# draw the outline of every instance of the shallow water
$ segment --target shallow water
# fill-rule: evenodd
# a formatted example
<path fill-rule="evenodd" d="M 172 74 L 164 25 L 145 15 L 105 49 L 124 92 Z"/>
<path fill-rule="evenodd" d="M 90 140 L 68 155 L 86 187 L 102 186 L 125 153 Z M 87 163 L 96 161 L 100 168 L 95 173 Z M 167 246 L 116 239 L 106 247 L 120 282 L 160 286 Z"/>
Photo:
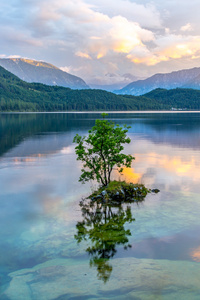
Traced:
<path fill-rule="evenodd" d="M 86 220 L 78 203 L 98 186 L 94 183 L 82 184 L 78 182 L 81 168 L 80 162 L 76 161 L 73 139 L 76 133 L 83 135 L 93 126 L 96 118 L 100 118 L 100 114 L 68 113 L 53 114 L 0 114 L 0 271 L 0 299 L 165 299 L 200 299 L 200 272 L 199 268 L 200 256 L 200 197 L 200 113 L 113 113 L 108 116 L 118 123 L 130 125 L 129 135 L 132 141 L 124 150 L 136 157 L 131 169 L 125 170 L 123 175 L 114 174 L 114 178 L 145 184 L 149 188 L 159 188 L 161 193 L 148 195 L 142 203 L 127 205 L 133 221 L 126 216 L 127 206 L 120 211 L 113 209 L 114 218 L 109 219 L 110 225 L 106 227 L 106 235 L 99 237 L 99 231 L 103 229 L 104 219 L 98 219 L 97 223 L 90 214 L 89 230 L 95 228 L 96 232 L 77 243 L 77 224 Z M 105 244 L 109 242 L 110 248 L 104 251 Z M 114 225 L 117 235 L 113 235 Z"/>

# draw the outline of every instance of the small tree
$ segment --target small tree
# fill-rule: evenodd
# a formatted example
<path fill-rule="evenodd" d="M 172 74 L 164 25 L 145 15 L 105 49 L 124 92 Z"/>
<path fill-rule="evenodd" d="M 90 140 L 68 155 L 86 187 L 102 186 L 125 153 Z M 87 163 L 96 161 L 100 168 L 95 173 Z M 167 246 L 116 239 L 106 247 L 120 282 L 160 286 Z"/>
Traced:
<path fill-rule="evenodd" d="M 122 127 L 104 119 L 107 114 L 102 114 L 104 120 L 96 120 L 95 125 L 90 131 L 89 129 L 89 135 L 82 137 L 77 134 L 74 138 L 74 142 L 79 143 L 76 147 L 77 160 L 81 160 L 84 164 L 83 165 L 82 173 L 79 180 L 83 182 L 96 179 L 98 183 L 99 181 L 104 187 L 110 182 L 111 178 L 111 173 L 115 165 L 120 173 L 123 171 L 123 167 L 131 167 L 131 162 L 135 159 L 133 156 L 120 153 L 124 148 L 121 144 L 130 143 L 130 138 L 128 138 L 126 134 L 129 127 L 125 125 Z"/>

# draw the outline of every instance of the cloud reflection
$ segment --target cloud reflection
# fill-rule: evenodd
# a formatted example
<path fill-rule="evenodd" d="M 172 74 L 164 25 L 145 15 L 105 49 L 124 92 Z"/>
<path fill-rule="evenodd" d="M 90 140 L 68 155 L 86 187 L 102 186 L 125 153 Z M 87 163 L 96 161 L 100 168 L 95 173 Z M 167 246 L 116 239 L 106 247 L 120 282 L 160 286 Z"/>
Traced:
<path fill-rule="evenodd" d="M 196 248 L 190 253 L 192 259 L 197 262 L 200 262 L 200 246 Z"/>
<path fill-rule="evenodd" d="M 173 189 L 192 192 L 199 191 L 200 173 L 199 171 L 200 167 L 200 162 L 199 151 L 188 148 L 182 148 L 177 146 L 171 147 L 171 145 L 159 144 L 155 144 L 154 142 L 143 139 L 135 139 L 129 147 L 133 150 L 127 149 L 125 150 L 136 158 L 132 165 L 132 169 L 124 169 L 122 180 L 126 180 L 130 181 L 143 183 L 151 188 L 156 186 L 158 188 L 162 186 L 165 190 Z M 117 175 L 115 175 L 116 179 Z"/>

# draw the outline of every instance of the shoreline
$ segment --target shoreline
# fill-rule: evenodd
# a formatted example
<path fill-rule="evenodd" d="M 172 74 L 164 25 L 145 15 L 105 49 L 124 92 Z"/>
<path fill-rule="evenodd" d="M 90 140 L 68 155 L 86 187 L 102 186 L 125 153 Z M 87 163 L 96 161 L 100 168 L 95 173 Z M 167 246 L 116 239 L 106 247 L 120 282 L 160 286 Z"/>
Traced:
<path fill-rule="evenodd" d="M 104 113 L 113 114 L 142 114 L 140 113 L 146 114 L 150 113 L 154 114 L 171 113 L 173 114 L 178 113 L 200 113 L 200 110 L 183 111 L 177 110 L 178 111 L 172 110 L 174 111 L 168 110 L 170 111 L 164 110 L 162 111 L 160 110 L 156 111 L 62 111 L 44 112 L 18 112 L 14 111 L 6 112 L 0 112 L 0 114 L 88 114 L 100 114 Z"/>

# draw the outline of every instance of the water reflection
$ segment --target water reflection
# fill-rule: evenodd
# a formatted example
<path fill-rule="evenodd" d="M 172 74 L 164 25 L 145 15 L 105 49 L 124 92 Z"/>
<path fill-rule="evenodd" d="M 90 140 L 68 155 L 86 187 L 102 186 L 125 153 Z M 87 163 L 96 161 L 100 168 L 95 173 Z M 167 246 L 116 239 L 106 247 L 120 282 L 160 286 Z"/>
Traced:
<path fill-rule="evenodd" d="M 75 134 L 84 135 L 94 124 L 95 119 L 99 118 L 100 114 L 15 114 L 0 115 L 0 241 L 1 286 L 8 279 L 12 282 L 5 286 L 7 296 L 3 297 L 0 292 L 0 299 L 15 299 L 22 291 L 27 293 L 22 299 L 32 299 L 34 294 L 34 299 L 85 299 L 108 299 L 109 295 L 116 299 L 154 299 L 161 290 L 159 285 L 165 286 L 166 298 L 175 299 L 193 299 L 200 294 L 199 283 L 200 241 L 199 237 L 200 225 L 200 203 L 199 199 L 200 189 L 200 114 L 178 114 L 110 114 L 109 117 L 117 123 L 131 125 L 129 135 L 132 141 L 126 148 L 127 153 L 132 153 L 136 158 L 132 169 L 124 170 L 121 180 L 140 182 L 151 188 L 159 188 L 162 192 L 153 196 L 149 194 L 144 204 L 134 208 L 133 217 L 129 211 L 129 205 L 118 207 L 87 207 L 82 206 L 82 218 L 79 206 L 79 199 L 89 193 L 91 186 L 78 183 L 81 166 L 76 160 L 72 141 Z M 74 234 L 81 240 L 78 247 Z M 62 271 L 58 274 L 61 267 L 65 269 L 65 277 Z M 128 220 L 136 217 L 136 223 Z M 90 256 L 91 269 L 88 262 L 88 255 Z M 118 174 L 114 179 L 119 180 Z M 19 273 L 9 275 L 15 271 Z"/>
<path fill-rule="evenodd" d="M 198 262 L 200 262 L 200 246 L 198 246 L 198 247 L 193 249 L 190 253 L 191 258 L 195 261 Z"/>
<path fill-rule="evenodd" d="M 126 229 L 125 226 L 127 223 L 131 223 L 136 220 L 133 218 L 131 209 L 130 205 L 121 205 L 113 207 L 92 201 L 84 200 L 80 202 L 81 211 L 82 211 L 83 220 L 76 225 L 77 231 L 75 238 L 79 244 L 83 240 L 88 240 L 89 244 L 86 250 L 90 257 L 90 267 L 96 267 L 97 271 L 97 278 L 103 280 L 106 284 L 111 274 L 112 270 L 112 266 L 109 262 L 109 259 L 113 257 L 117 252 L 117 246 L 122 245 L 125 250 L 131 247 L 128 237 L 132 235 L 130 229 Z"/>
<path fill-rule="evenodd" d="M 100 113 L 75 113 L 43 113 L 39 114 L 35 113 L 23 114 L 24 113 L 6 114 L 0 113 L 0 156 L 7 152 L 29 138 L 36 136 L 43 142 L 45 138 L 49 148 L 45 148 L 43 144 L 40 145 L 39 141 L 37 141 L 37 147 L 35 147 L 36 142 L 33 138 L 29 143 L 29 151 L 33 146 L 35 150 L 39 146 L 41 153 L 48 153 L 59 149 L 61 143 L 61 139 L 57 140 L 59 136 L 58 133 L 69 133 L 70 140 L 71 142 L 74 136 L 70 137 L 71 132 L 81 133 L 85 132 L 94 125 L 96 119 L 101 118 Z M 109 113 L 109 119 L 113 119 L 120 124 L 126 124 L 132 127 L 129 132 L 136 134 L 145 134 L 147 139 L 157 144 L 161 144 L 165 143 L 171 145 L 175 145 L 179 147 L 199 149 L 200 143 L 200 126 L 199 113 L 138 113 Z M 56 138 L 53 143 L 48 140 L 48 135 L 57 133 Z M 37 149 L 35 153 L 39 153 Z"/>

